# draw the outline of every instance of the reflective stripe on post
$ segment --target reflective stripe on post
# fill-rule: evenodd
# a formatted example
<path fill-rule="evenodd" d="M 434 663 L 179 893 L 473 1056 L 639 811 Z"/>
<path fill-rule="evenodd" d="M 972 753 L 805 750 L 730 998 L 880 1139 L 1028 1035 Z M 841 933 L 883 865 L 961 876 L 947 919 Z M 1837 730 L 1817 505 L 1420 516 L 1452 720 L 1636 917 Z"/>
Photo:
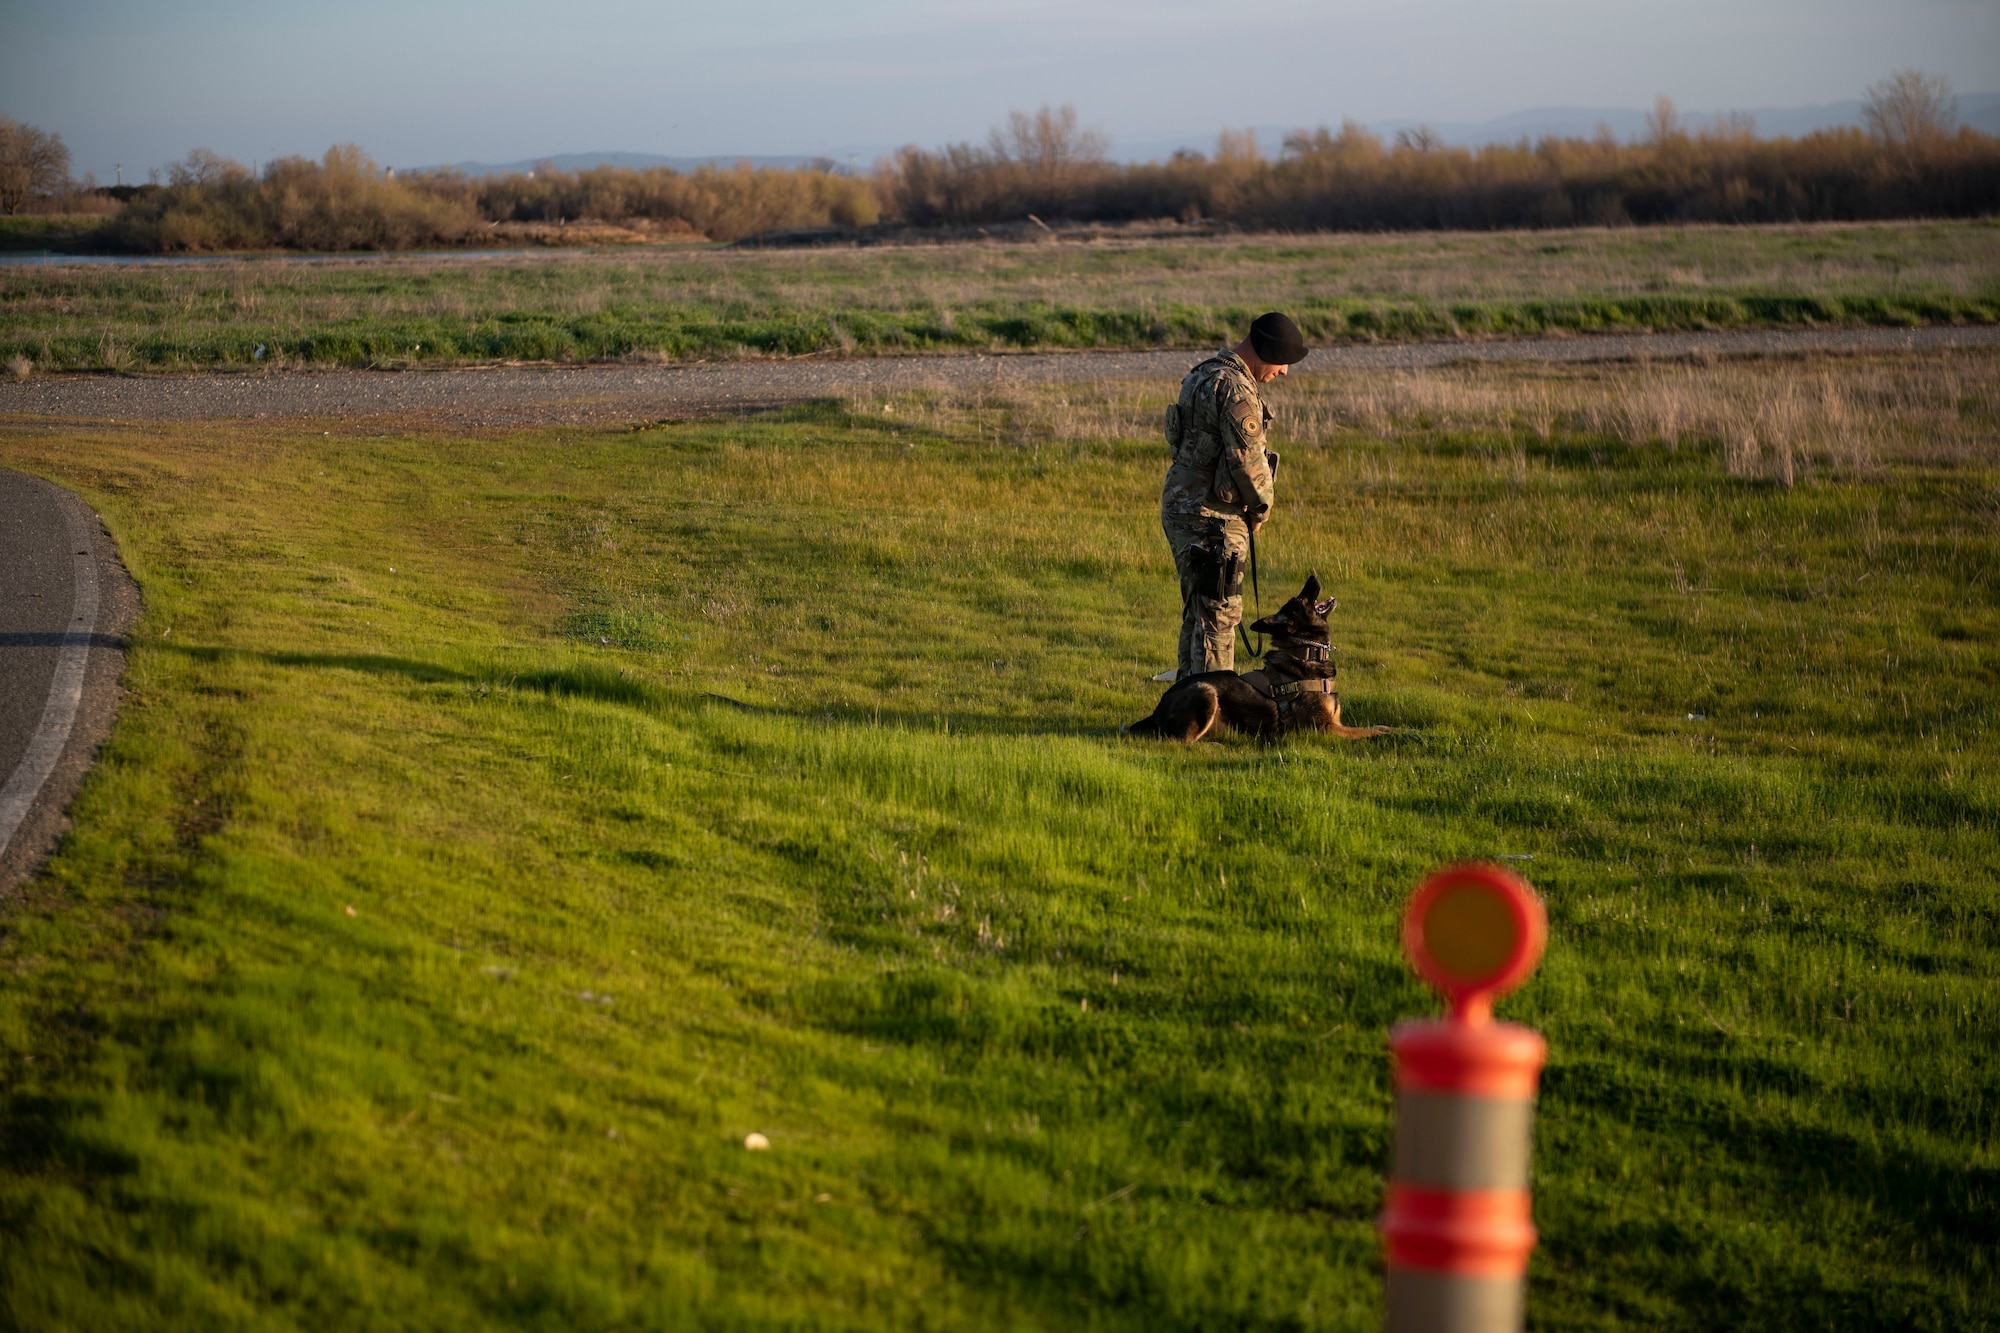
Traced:
<path fill-rule="evenodd" d="M 1525 883 L 1495 866 L 1456 866 L 1433 877 L 1414 896 L 1405 924 L 1405 944 L 1418 971 L 1451 999 L 1452 1013 L 1445 1021 L 1402 1022 L 1390 1034 L 1397 1084 L 1394 1158 L 1382 1225 L 1388 1274 L 1386 1327 L 1393 1333 L 1510 1333 L 1523 1325 L 1523 1279 L 1536 1236 L 1530 1217 L 1530 1171 L 1534 1098 L 1547 1047 L 1538 1033 L 1490 1019 L 1492 999 L 1526 979 L 1538 959 L 1546 928 L 1539 901 Z"/>
<path fill-rule="evenodd" d="M 1542 1038 L 1523 1027 L 1491 1022 L 1477 1026 L 1449 1021 L 1400 1023 L 1390 1038 L 1397 1073 L 1396 1126 L 1392 1177 L 1382 1224 L 1389 1275 L 1387 1327 L 1395 1333 L 1496 1333 L 1521 1326 L 1523 1277 L 1536 1237 L 1530 1218 L 1529 1177 L 1535 1083 L 1546 1054 Z"/>

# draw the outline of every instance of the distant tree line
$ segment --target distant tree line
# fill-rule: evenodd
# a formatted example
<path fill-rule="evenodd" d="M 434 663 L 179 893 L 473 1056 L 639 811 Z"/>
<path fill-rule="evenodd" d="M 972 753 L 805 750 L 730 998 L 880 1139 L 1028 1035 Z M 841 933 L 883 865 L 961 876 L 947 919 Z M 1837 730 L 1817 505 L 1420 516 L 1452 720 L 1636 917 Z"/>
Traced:
<path fill-rule="evenodd" d="M 471 177 L 452 171 L 389 174 L 352 145 L 331 148 L 321 160 L 282 158 L 256 172 L 201 149 L 169 168 L 164 186 L 142 188 L 95 235 L 108 248 L 146 252 L 195 252 L 276 247 L 320 251 L 392 249 L 498 243 L 524 238 L 550 239 L 556 233 L 511 227 L 507 224 L 600 222 L 727 241 L 767 229 L 873 225 L 880 216 L 872 183 L 823 171 L 704 168 L 693 171 L 597 169 L 568 174 L 545 167 L 526 173 Z"/>
<path fill-rule="evenodd" d="M 552 238 L 543 228 L 593 222 L 730 241 L 778 229 L 867 228 L 883 222 L 914 228 L 970 227 L 1027 220 L 1111 223 L 1172 218 L 1263 230 L 1489 229 L 1706 222 L 1759 222 L 1979 216 L 2000 213 L 2000 138 L 1956 126 L 1956 105 L 1944 80 L 1905 70 L 1868 90 L 1866 127 L 1760 141 L 1747 117 L 1691 126 L 1661 97 L 1641 142 L 1559 137 L 1472 149 L 1447 147 L 1429 130 L 1404 131 L 1387 143 L 1355 123 L 1287 135 L 1276 159 L 1266 157 L 1252 134 L 1223 132 L 1212 155 L 1183 152 L 1161 163 L 1115 164 L 1103 136 L 1080 126 L 1072 107 L 1015 113 L 983 143 L 901 149 L 864 178 L 837 174 L 829 163 L 793 170 L 737 168 L 553 171 L 471 177 L 448 170 L 395 175 L 352 146 L 335 146 L 322 159 L 280 158 L 255 171 L 203 149 L 169 168 L 164 183 L 108 189 L 69 180 L 69 154 L 58 136 L 0 117 L 0 212 L 107 212 L 86 243 L 148 253 L 273 248 L 313 250 L 401 249 Z"/>
<path fill-rule="evenodd" d="M 468 177 L 447 171 L 411 177 L 412 187 L 432 196 L 459 201 L 487 222 L 655 221 L 684 223 L 689 229 L 717 240 L 731 240 L 769 229 L 823 226 L 873 226 L 881 217 L 876 191 L 867 180 L 834 174 L 830 161 L 816 168 L 777 169 L 701 167 L 686 173 L 664 168 L 636 170 L 602 167 L 567 174 L 544 166 L 530 173 Z"/>
<path fill-rule="evenodd" d="M 885 214 L 916 226 L 964 226 L 1023 218 L 1117 221 L 1167 217 L 1216 220 L 1251 229 L 1310 230 L 1488 229 L 1699 222 L 1763 222 L 1985 215 L 2000 212 L 2000 137 L 1955 127 L 1956 108 L 1945 81 L 1908 70 L 1872 88 L 1863 107 L 1868 129 L 1835 129 L 1795 138 L 1759 140 L 1748 117 L 1689 127 L 1666 97 L 1658 100 L 1643 142 L 1621 144 L 1606 128 L 1591 138 L 1557 138 L 1472 149 L 1447 147 L 1428 130 L 1404 131 L 1387 144 L 1358 124 L 1288 135 L 1276 160 L 1265 159 L 1252 135 L 1224 133 L 1212 158 L 1184 152 L 1165 162 L 1121 166 L 1106 160 L 1102 139 L 1078 128 L 1071 109 L 1016 116 L 984 144 L 904 149 L 877 172 Z"/>
<path fill-rule="evenodd" d="M 164 186 L 140 191 L 99 230 L 99 238 L 111 249 L 146 252 L 194 252 L 278 248 L 319 251 L 380 250 L 462 244 L 478 230 L 478 216 L 450 200 L 433 197 L 383 172 L 357 147 L 336 145 L 319 161 L 286 157 L 264 164 L 260 173 L 203 149 L 169 168 Z"/>
<path fill-rule="evenodd" d="M 800 170 L 706 167 L 689 172 L 603 168 L 567 174 L 544 166 L 529 172 L 472 177 L 449 170 L 401 174 L 386 171 L 354 145 L 337 145 L 318 160 L 287 156 L 252 168 L 199 148 L 147 185 L 104 187 L 68 179 L 69 155 L 58 136 L 0 118 L 0 213 L 111 214 L 83 239 L 97 247 L 140 252 L 206 252 L 277 247 L 321 251 L 388 249 L 476 244 L 522 235 L 507 224 L 594 222 L 651 224 L 650 230 L 728 241 L 765 230 L 822 226 L 865 227 L 880 221 L 877 186 L 869 180 L 833 174 L 831 164 Z"/>

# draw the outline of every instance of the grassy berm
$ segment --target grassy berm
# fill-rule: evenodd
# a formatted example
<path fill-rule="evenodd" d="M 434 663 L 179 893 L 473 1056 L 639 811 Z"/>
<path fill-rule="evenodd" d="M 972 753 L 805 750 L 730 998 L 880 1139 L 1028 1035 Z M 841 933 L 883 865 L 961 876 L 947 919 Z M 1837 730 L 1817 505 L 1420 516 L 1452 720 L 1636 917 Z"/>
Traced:
<path fill-rule="evenodd" d="M 623 361 L 1087 348 L 1205 347 L 1232 340 L 1264 309 L 1287 308 L 1316 344 L 1618 331 L 2000 322 L 2000 223 L 1988 221 L 1858 225 L 1697 227 L 1497 233 L 1413 233 L 959 244 L 793 252 L 678 247 L 628 251 L 297 259 L 274 256 L 138 266 L 0 267 L 0 359 L 48 371 L 366 366 L 413 367 L 500 361 Z"/>
<path fill-rule="evenodd" d="M 1152 705 L 1179 611 L 1154 513 L 1163 452 L 1150 427 L 1168 386 L 1076 387 L 1015 399 L 914 395 L 632 430 L 446 436 L 388 424 L 0 427 L 0 459 L 71 484 L 104 511 L 147 595 L 121 718 L 56 859 L 0 913 L 0 1321 L 18 1328 L 1375 1329 L 1379 1320 L 1378 1212 L 1390 1132 L 1387 1026 L 1437 1009 L 1395 947 L 1399 905 L 1426 870 L 1459 857 L 1518 856 L 1550 907 L 1547 962 L 1502 1014 L 1545 1032 L 1530 1323 L 1536 1329 L 1970 1329 L 1999 1327 L 2000 744 L 2000 357 L 1893 360 L 1306 378 L 1279 386 L 1284 499 L 1262 549 L 1265 604 L 1315 570 L 1331 585 L 1349 716 L 1406 729 L 1383 742 L 1160 745 L 1117 734 Z"/>

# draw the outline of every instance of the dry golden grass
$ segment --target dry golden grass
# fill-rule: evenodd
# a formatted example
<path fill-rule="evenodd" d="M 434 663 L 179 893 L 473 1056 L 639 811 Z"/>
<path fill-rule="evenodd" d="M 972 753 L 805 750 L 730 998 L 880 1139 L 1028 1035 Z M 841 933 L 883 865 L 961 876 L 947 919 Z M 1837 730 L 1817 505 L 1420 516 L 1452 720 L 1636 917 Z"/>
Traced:
<path fill-rule="evenodd" d="M 1790 486 L 1816 472 L 1850 477 L 1890 463 L 1959 465 L 2000 461 L 2000 351 L 1970 350 L 1937 355 L 1523 367 L 1470 366 L 1394 372 L 1351 370 L 1297 374 L 1266 392 L 1279 414 L 1276 440 L 1318 449 L 1411 436 L 1463 436 L 1468 445 L 1498 451 L 1511 467 L 1525 467 L 1525 445 L 1564 440 L 1599 447 L 1705 449 L 1719 453 L 1729 476 Z M 895 415 L 947 434 L 971 424 L 997 442 L 1075 447 L 1154 434 L 1170 383 L 1104 381 L 1043 389 L 982 387 L 855 400 L 855 412 Z"/>

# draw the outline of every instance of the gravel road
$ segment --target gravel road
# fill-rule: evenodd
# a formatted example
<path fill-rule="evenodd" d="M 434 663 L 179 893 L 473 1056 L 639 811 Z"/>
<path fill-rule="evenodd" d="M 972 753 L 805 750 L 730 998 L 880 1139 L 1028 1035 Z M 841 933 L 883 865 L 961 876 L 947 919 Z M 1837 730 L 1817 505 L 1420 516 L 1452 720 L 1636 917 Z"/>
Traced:
<path fill-rule="evenodd" d="M 0 417 L 82 420 L 314 419 L 418 416 L 452 424 L 492 426 L 626 422 L 773 406 L 821 397 L 937 386 L 1000 385 L 1138 379 L 1176 380 L 1201 354 L 1168 351 L 723 362 L 659 366 L 517 367 L 394 372 L 337 371 L 145 376 L 71 375 L 0 383 Z M 1394 370 L 1470 362 L 1571 362 L 1712 355 L 1720 357 L 1917 350 L 2000 345 L 2000 326 L 1930 327 L 1911 329 L 1844 329 L 1590 335 L 1563 338 L 1338 346 L 1318 349 L 1298 373 L 1350 368 Z"/>

